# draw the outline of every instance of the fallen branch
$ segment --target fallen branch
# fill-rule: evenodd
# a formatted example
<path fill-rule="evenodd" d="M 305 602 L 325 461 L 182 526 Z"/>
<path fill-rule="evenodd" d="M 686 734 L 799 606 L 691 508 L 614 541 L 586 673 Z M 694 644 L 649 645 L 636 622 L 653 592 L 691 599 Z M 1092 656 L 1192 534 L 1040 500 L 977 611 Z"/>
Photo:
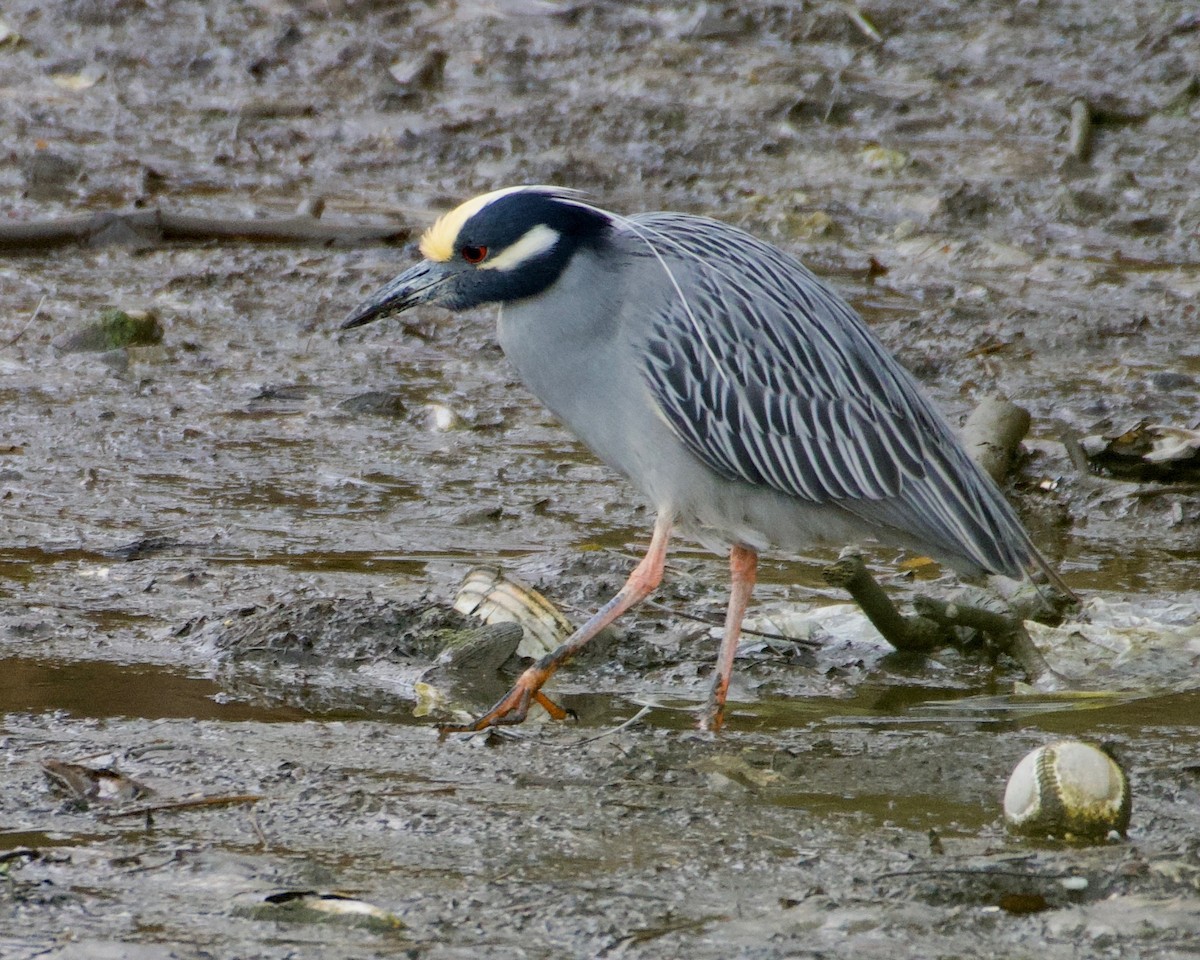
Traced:
<path fill-rule="evenodd" d="M 984 635 L 994 646 L 1020 663 L 1030 684 L 1043 691 L 1071 689 L 1073 685 L 1070 680 L 1053 670 L 1033 642 L 1020 619 L 983 608 L 953 601 L 949 602 L 925 596 L 914 597 L 913 605 L 920 615 L 940 625 L 948 631 L 954 627 L 966 627 Z"/>
<path fill-rule="evenodd" d="M 823 569 L 822 574 L 827 583 L 846 590 L 887 642 L 899 651 L 926 653 L 948 644 L 952 638 L 938 624 L 924 617 L 907 617 L 901 614 L 882 588 L 869 572 L 860 555 L 848 553 Z"/>
<path fill-rule="evenodd" d="M 924 596 L 915 597 L 912 603 L 917 616 L 902 615 L 868 570 L 859 555 L 847 553 L 823 570 L 824 577 L 831 585 L 845 589 L 886 641 L 898 651 L 928 653 L 943 647 L 965 647 L 957 628 L 965 628 L 983 637 L 997 649 L 1015 659 L 1025 671 L 1028 682 L 1042 691 L 1073 689 L 1073 683 L 1051 668 L 1026 631 L 1020 614 L 1000 612 L 960 600 L 946 601 Z"/>
<path fill-rule="evenodd" d="M 328 224 L 309 214 L 277 219 L 227 219 L 175 213 L 154 209 L 128 212 L 104 211 L 86 215 L 31 223 L 0 223 L 0 251 L 23 252 L 75 244 L 94 246 L 117 243 L 147 246 L 171 242 L 236 241 L 255 243 L 346 245 L 373 243 L 403 243 L 412 233 L 405 225 L 359 226 Z"/>
<path fill-rule="evenodd" d="M 1016 458 L 1022 440 L 1028 432 L 1031 422 L 1030 413 L 1001 397 L 987 397 L 973 410 L 960 431 L 960 437 L 967 454 L 998 484 L 1002 484 Z"/>
<path fill-rule="evenodd" d="M 961 627 L 987 639 L 992 645 L 1020 663 L 1030 683 L 1043 690 L 1071 689 L 1072 683 L 1051 668 L 1028 635 L 1023 623 L 1025 618 L 1048 620 L 1062 617 L 1057 593 L 1043 587 L 1036 590 L 1036 600 L 1015 595 L 1009 609 L 1003 612 L 959 600 L 949 602 L 918 595 L 913 601 L 915 616 L 906 616 L 900 613 L 857 554 L 847 552 L 822 571 L 827 583 L 845 589 L 888 643 L 899 651 L 926 653 L 945 646 L 962 647 Z M 1002 398 L 988 398 L 979 404 L 962 429 L 962 439 L 968 454 L 1000 484 L 1015 458 L 1030 421 L 1029 413 Z"/>

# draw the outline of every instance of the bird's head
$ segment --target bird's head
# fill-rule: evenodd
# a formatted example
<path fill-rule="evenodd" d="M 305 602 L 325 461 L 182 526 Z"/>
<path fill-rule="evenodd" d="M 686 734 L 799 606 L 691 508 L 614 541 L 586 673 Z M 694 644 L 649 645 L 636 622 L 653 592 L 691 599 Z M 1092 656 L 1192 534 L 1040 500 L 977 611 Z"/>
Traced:
<path fill-rule="evenodd" d="M 389 282 L 353 310 L 341 327 L 359 326 L 422 304 L 436 304 L 456 311 L 488 303 L 503 303 L 538 295 L 555 283 L 578 250 L 601 243 L 613 224 L 610 215 L 585 203 L 573 191 L 543 186 L 523 186 L 499 190 L 471 199 L 438 219 L 424 234 L 418 246 L 425 259 Z"/>

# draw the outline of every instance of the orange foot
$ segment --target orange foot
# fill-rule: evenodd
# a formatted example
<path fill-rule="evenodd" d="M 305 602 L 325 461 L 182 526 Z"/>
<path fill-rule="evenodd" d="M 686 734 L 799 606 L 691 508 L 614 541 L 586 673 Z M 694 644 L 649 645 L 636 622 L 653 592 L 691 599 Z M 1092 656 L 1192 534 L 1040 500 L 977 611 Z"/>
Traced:
<path fill-rule="evenodd" d="M 530 703 L 534 702 L 542 706 L 554 720 L 566 720 L 569 712 L 541 692 L 540 688 L 549 678 L 551 672 L 535 666 L 528 669 L 521 675 L 512 689 L 485 714 L 470 724 L 462 725 L 441 725 L 438 729 L 441 734 L 481 731 L 490 727 L 520 724 L 526 719 Z"/>

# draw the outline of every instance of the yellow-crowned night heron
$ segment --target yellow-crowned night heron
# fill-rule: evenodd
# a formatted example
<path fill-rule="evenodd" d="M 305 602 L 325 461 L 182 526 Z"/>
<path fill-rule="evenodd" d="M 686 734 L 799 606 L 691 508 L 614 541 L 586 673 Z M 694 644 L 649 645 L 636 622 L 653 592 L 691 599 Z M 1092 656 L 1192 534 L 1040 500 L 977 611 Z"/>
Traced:
<path fill-rule="evenodd" d="M 792 256 L 730 225 L 694 216 L 663 212 L 624 217 L 597 208 L 571 190 L 525 185 L 471 199 L 437 221 L 419 243 L 425 260 L 397 277 L 355 309 L 343 325 L 351 328 L 428 302 L 454 310 L 500 303 L 499 344 L 533 393 L 600 458 L 639 487 L 659 511 L 648 552 L 622 589 L 562 646 L 525 671 L 509 694 L 470 728 L 522 721 L 532 700 L 560 718 L 564 712 L 540 692 L 545 681 L 603 627 L 647 597 L 661 581 L 668 538 L 676 526 L 717 551 L 730 550 L 732 587 L 716 676 L 701 726 L 719 727 L 744 613 L 755 579 L 758 552 L 769 548 L 798 549 L 820 542 L 842 545 L 867 536 L 918 549 L 968 573 L 992 572 L 1017 577 L 1039 569 L 1057 581 L 997 488 L 969 459 L 953 433 L 912 378 L 884 349 L 849 305 Z"/>

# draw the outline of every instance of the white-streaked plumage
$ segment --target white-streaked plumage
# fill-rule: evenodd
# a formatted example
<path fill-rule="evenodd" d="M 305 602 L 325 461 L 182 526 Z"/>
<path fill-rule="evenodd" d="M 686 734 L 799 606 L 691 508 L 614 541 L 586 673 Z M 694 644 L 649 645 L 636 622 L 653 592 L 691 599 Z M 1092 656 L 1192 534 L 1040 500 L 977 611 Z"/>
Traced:
<path fill-rule="evenodd" d="M 420 242 L 427 260 L 397 278 L 352 313 L 347 327 L 428 301 L 458 309 L 490 302 L 501 304 L 498 332 L 501 345 L 529 388 L 600 457 L 647 495 L 661 516 L 651 554 L 661 553 L 670 525 L 677 524 L 714 549 L 733 549 L 736 583 L 739 556 L 752 584 L 754 554 L 765 549 L 801 550 L 817 542 L 839 545 L 869 537 L 919 549 L 970 573 L 988 572 L 1018 577 L 1040 569 L 1057 581 L 998 489 L 969 458 L 941 414 L 847 303 L 794 257 L 726 223 L 674 212 L 623 217 L 595 207 L 577 193 L 548 186 L 504 189 L 467 202 L 438 221 Z"/>

